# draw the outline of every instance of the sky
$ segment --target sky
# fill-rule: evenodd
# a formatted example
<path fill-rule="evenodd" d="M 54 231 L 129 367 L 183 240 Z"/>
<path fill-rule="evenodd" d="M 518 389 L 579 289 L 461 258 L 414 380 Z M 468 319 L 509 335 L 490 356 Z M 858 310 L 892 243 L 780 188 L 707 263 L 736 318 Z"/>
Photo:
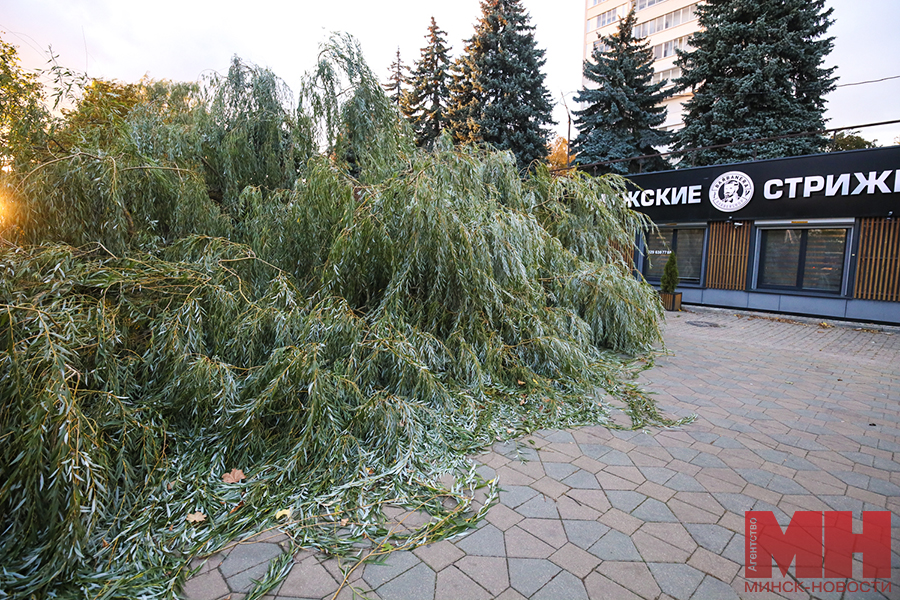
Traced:
<path fill-rule="evenodd" d="M 155 0 L 151 3 L 131 0 L 0 0 L 0 30 L 5 41 L 16 45 L 26 67 L 44 67 L 50 46 L 60 65 L 99 78 L 133 82 L 146 75 L 154 79 L 193 81 L 214 72 L 225 73 L 233 55 L 270 69 L 296 91 L 304 73 L 313 67 L 320 44 L 334 31 L 347 32 L 358 39 L 371 68 L 385 81 L 398 48 L 405 64 L 418 60 L 432 15 L 443 31 L 455 57 L 460 54 L 481 13 L 479 0 L 456 0 L 441 3 L 422 0 L 346 0 L 337 3 L 296 0 Z M 838 67 L 839 87 L 828 96 L 827 111 L 828 127 L 844 127 L 900 119 L 900 78 L 861 85 L 848 84 L 900 76 L 900 37 L 895 28 L 900 19 L 900 3 L 896 0 L 825 0 L 835 10 L 829 34 L 835 37 L 834 48 L 824 64 Z M 534 26 L 538 46 L 546 51 L 545 83 L 557 105 L 554 111 L 557 134 L 567 136 L 567 120 L 562 96 L 573 109 L 572 95 L 581 87 L 582 43 L 584 32 L 584 0 L 522 0 Z M 882 145 L 892 145 L 900 136 L 900 123 L 888 126 L 861 130 L 861 135 Z"/>

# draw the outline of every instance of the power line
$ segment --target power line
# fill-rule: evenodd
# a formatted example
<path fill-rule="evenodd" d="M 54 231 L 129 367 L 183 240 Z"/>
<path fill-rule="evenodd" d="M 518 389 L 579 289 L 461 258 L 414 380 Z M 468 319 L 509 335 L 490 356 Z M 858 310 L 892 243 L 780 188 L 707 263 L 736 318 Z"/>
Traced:
<path fill-rule="evenodd" d="M 851 83 L 836 85 L 835 88 L 854 86 L 866 84 L 875 83 L 896 79 L 900 79 L 900 75 L 896 75 L 879 79 Z"/>

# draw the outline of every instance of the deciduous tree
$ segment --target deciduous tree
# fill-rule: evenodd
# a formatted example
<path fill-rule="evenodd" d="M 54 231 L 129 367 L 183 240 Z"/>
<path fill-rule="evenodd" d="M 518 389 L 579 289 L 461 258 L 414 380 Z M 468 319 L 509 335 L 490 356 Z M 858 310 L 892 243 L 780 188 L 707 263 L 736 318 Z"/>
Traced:
<path fill-rule="evenodd" d="M 40 143 L 47 114 L 42 103 L 42 89 L 35 73 L 28 72 L 21 66 L 16 47 L 0 38 L 0 167 L 10 166 L 14 158 L 22 160 L 32 155 L 32 147 Z"/>

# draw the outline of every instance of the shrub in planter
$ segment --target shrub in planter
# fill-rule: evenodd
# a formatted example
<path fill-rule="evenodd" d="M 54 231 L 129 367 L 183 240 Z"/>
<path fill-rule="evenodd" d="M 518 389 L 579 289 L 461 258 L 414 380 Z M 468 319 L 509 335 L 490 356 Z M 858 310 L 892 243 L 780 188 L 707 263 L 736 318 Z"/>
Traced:
<path fill-rule="evenodd" d="M 679 281 L 679 276 L 676 257 L 674 252 L 669 255 L 669 257 L 664 267 L 663 274 L 661 278 L 660 287 L 662 301 L 665 309 L 671 311 L 676 311 L 680 310 L 681 300 L 681 293 L 676 293 L 675 291 Z"/>

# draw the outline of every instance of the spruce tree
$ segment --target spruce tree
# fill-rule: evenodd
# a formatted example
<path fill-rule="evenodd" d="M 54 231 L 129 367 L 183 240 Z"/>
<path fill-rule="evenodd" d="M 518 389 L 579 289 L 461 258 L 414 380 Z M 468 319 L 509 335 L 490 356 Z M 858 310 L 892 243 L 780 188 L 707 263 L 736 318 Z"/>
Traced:
<path fill-rule="evenodd" d="M 693 35 L 691 52 L 680 51 L 676 65 L 682 68 L 682 75 L 676 82 L 683 88 L 692 88 L 695 94 L 686 104 L 685 127 L 677 133 L 676 148 L 694 148 L 824 129 L 825 94 L 834 89 L 834 68 L 822 68 L 822 62 L 833 46 L 833 37 L 825 37 L 833 9 L 824 10 L 825 0 L 708 0 L 697 7 L 701 30 Z M 824 151 L 827 139 L 820 135 L 812 135 L 686 153 L 684 165 L 704 165 L 809 154 Z"/>
<path fill-rule="evenodd" d="M 402 86 L 406 81 L 407 77 L 404 73 L 408 72 L 408 67 L 402 63 L 399 47 L 396 52 L 396 59 L 390 66 L 390 72 L 388 80 L 383 86 L 393 104 L 399 109 L 403 109 L 405 91 Z"/>
<path fill-rule="evenodd" d="M 584 164 L 649 155 L 659 152 L 658 147 L 669 143 L 670 135 L 656 128 L 664 122 L 667 110 L 661 104 L 671 93 L 663 90 L 665 81 L 653 84 L 653 55 L 648 42 L 634 39 L 632 34 L 636 19 L 634 8 L 621 20 L 617 32 L 600 38 L 607 50 L 600 47 L 594 49 L 591 59 L 584 62 L 584 77 L 593 84 L 586 85 L 574 99 L 587 107 L 574 111 L 579 132 L 573 143 L 580 164 Z M 624 174 L 667 169 L 670 165 L 661 156 L 650 159 L 614 163 L 603 167 L 603 171 Z"/>
<path fill-rule="evenodd" d="M 544 84 L 544 75 L 541 70 L 545 63 L 544 50 L 537 47 L 529 16 L 518 0 L 482 0 L 482 14 L 473 37 L 467 40 L 464 54 L 454 65 L 454 80 L 451 90 L 450 120 L 454 138 L 460 142 L 485 142 L 499 149 L 512 151 L 520 169 L 528 168 L 533 161 L 546 157 L 549 132 L 546 126 L 552 124 L 550 95 Z"/>
<path fill-rule="evenodd" d="M 432 16 L 427 37 L 427 46 L 421 49 L 421 59 L 415 63 L 408 81 L 411 89 L 407 92 L 402 111 L 409 119 L 415 132 L 417 144 L 421 147 L 430 148 L 448 124 L 447 108 L 450 97 L 449 87 L 450 83 L 450 59 L 448 54 L 450 49 L 446 44 L 445 32 L 440 29 Z"/>

